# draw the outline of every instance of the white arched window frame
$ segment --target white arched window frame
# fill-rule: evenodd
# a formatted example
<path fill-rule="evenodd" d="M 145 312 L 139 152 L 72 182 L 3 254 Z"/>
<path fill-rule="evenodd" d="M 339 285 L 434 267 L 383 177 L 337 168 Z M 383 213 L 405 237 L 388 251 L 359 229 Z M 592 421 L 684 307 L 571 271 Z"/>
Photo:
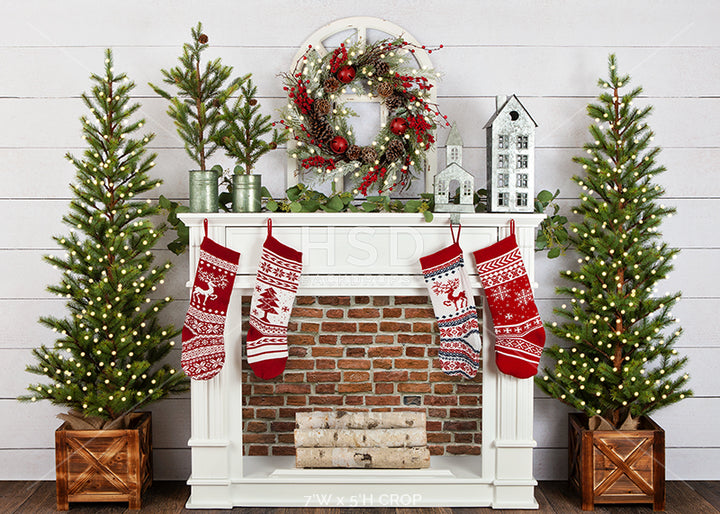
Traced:
<path fill-rule="evenodd" d="M 327 54 L 328 50 L 323 42 L 336 35 L 353 29 L 355 37 L 364 45 L 368 37 L 368 31 L 375 30 L 386 34 L 390 37 L 397 37 L 402 36 L 405 40 L 413 45 L 421 46 L 416 39 L 399 26 L 386 20 L 372 17 L 351 17 L 335 21 L 317 30 L 301 45 L 294 57 L 290 67 L 291 71 L 302 57 L 310 44 L 322 56 Z M 426 153 L 425 170 L 415 169 L 419 179 L 424 179 L 424 192 L 432 192 L 433 186 L 433 180 L 437 170 L 436 146 L 432 146 Z M 380 126 L 387 122 L 387 110 L 377 97 L 355 94 L 343 94 L 340 98 L 340 102 L 346 103 L 359 102 L 380 104 Z M 291 156 L 296 146 L 295 141 L 291 139 L 288 143 L 288 156 L 286 182 L 288 188 L 298 183 L 298 171 L 297 160 Z M 432 63 L 428 55 L 424 52 L 407 53 L 414 57 L 419 67 L 432 68 Z M 430 90 L 429 102 L 437 103 L 436 87 Z M 431 80 L 432 85 L 436 85 L 436 80 Z"/>

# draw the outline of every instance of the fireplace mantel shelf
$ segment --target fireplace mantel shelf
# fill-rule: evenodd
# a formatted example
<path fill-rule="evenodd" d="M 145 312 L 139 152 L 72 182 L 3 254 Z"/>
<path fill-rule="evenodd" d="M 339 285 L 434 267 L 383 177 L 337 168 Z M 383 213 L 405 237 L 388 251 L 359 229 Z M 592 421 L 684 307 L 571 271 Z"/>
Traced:
<path fill-rule="evenodd" d="M 432 457 L 430 470 L 295 470 L 292 457 L 247 457 L 242 455 L 243 439 L 241 356 L 241 297 L 252 292 L 268 218 L 272 218 L 275 238 L 303 252 L 303 272 L 298 295 L 426 295 L 418 259 L 451 244 L 449 214 L 437 214 L 430 224 L 419 214 L 391 213 L 298 213 L 216 214 L 186 213 L 179 216 L 190 229 L 190 281 L 194 275 L 203 233 L 203 219 L 208 218 L 209 237 L 242 253 L 225 327 L 226 358 L 223 370 L 210 381 L 192 381 L 191 400 L 192 426 L 191 434 L 192 468 L 189 508 L 231 508 L 235 506 L 337 506 L 357 507 L 488 506 L 495 508 L 536 508 L 532 462 L 533 383 L 531 379 L 519 380 L 499 373 L 493 359 L 494 340 L 488 307 L 483 308 L 482 456 Z M 496 214 L 463 214 L 460 244 L 466 253 L 466 265 L 479 295 L 481 290 L 470 253 L 508 236 L 510 219 L 515 219 L 517 240 L 532 282 L 534 275 L 534 231 L 545 215 L 500 213 Z"/>

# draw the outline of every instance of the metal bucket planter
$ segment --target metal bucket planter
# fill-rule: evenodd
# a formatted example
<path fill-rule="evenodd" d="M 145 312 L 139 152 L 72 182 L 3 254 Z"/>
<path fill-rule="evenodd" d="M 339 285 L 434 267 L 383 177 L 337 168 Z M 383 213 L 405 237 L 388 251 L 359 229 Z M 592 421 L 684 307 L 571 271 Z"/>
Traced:
<path fill-rule="evenodd" d="M 260 212 L 261 208 L 261 175 L 245 175 L 235 174 L 233 177 L 232 208 L 233 212 L 241 212 L 245 213 L 252 212 Z"/>
<path fill-rule="evenodd" d="M 205 212 L 212 213 L 218 211 L 218 189 L 219 171 L 215 170 L 190 170 L 189 175 L 190 209 L 191 212 Z"/>

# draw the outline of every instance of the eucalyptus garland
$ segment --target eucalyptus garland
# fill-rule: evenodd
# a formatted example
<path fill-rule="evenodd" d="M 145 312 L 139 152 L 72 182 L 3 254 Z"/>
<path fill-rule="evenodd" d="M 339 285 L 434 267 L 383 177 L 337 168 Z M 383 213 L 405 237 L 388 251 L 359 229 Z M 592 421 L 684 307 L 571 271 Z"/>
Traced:
<path fill-rule="evenodd" d="M 433 49 L 415 46 L 400 37 L 371 43 L 358 42 L 351 44 L 343 43 L 333 51 L 321 56 L 311 45 L 296 64 L 292 73 L 282 75 L 289 101 L 280 122 L 290 131 L 297 144 L 290 155 L 297 160 L 301 173 L 313 172 L 323 180 L 343 175 L 352 177 L 356 192 L 365 195 L 372 190 L 382 192 L 408 188 L 415 176 L 413 171 L 425 169 L 426 153 L 435 142 L 433 132 L 439 122 L 449 125 L 434 103 L 429 102 L 433 81 L 440 76 L 432 70 L 411 66 L 415 61 L 412 54 L 419 50 L 432 53 Z M 344 103 L 343 94 L 365 95 L 379 100 L 387 109 L 389 121 L 383 125 L 370 145 L 358 146 L 348 119 L 358 115 Z"/>

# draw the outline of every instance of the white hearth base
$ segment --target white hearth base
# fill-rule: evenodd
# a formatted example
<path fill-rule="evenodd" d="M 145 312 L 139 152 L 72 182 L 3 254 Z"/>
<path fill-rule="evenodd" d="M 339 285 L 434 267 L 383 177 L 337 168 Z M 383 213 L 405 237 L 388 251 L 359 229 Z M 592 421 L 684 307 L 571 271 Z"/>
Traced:
<path fill-rule="evenodd" d="M 300 507 L 372 507 L 489 506 L 496 508 L 536 509 L 532 468 L 533 380 L 520 380 L 499 373 L 493 361 L 494 338 L 488 307 L 484 307 L 483 351 L 482 456 L 432 456 L 429 470 L 318 470 L 294 469 L 294 457 L 250 457 L 242 456 L 241 299 L 252 292 L 268 214 L 257 214 L 181 214 L 181 218 L 190 228 L 190 279 L 194 274 L 202 232 L 202 219 L 209 218 L 209 237 L 241 252 L 240 263 L 226 323 L 226 362 L 222 371 L 212 380 L 191 382 L 192 435 L 189 444 L 192 450 L 191 494 L 187 508 L 231 508 L 235 506 Z M 450 245 L 449 215 L 437 214 L 431 224 L 415 214 L 312 214 L 272 214 L 274 237 L 304 252 L 304 268 L 298 295 L 427 295 L 417 258 Z M 489 245 L 509 234 L 509 219 L 515 219 L 517 239 L 532 283 L 534 275 L 534 229 L 544 216 L 531 214 L 463 214 L 461 243 L 470 277 L 480 293 L 471 252 Z"/>

